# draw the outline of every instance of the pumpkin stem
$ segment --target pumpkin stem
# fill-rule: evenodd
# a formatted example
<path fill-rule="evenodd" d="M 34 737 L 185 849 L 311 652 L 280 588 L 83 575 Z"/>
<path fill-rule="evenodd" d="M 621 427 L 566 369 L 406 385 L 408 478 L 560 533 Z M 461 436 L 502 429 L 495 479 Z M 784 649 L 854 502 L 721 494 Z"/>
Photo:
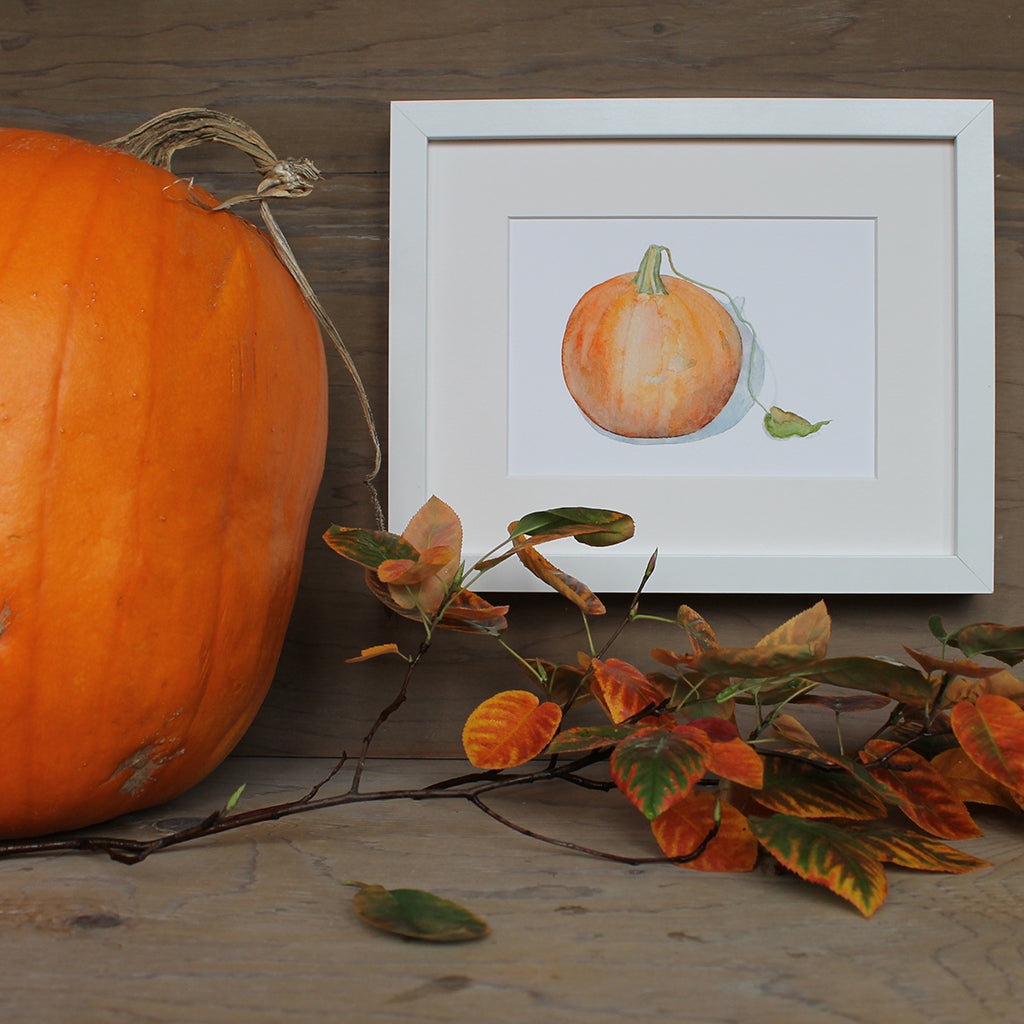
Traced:
<path fill-rule="evenodd" d="M 213 209 L 219 211 L 247 201 L 258 201 L 261 215 L 278 257 L 293 277 L 342 359 L 355 386 L 374 451 L 374 466 L 364 480 L 370 492 L 378 529 L 384 530 L 384 516 L 374 483 L 382 464 L 382 450 L 368 396 L 355 364 L 337 329 L 307 280 L 266 202 L 267 198 L 293 198 L 308 194 L 321 174 L 309 159 L 279 159 L 260 135 L 247 124 L 228 114 L 203 108 L 179 108 L 157 116 L 126 135 L 107 143 L 109 147 L 119 150 L 165 170 L 171 171 L 171 160 L 177 150 L 209 142 L 221 142 L 249 154 L 263 178 L 255 191 L 230 198 Z"/>
<path fill-rule="evenodd" d="M 640 264 L 638 271 L 632 280 L 638 294 L 659 295 L 668 294 L 668 290 L 661 277 L 661 272 L 662 253 L 666 251 L 665 247 L 657 245 L 650 245 L 647 250 Z"/>

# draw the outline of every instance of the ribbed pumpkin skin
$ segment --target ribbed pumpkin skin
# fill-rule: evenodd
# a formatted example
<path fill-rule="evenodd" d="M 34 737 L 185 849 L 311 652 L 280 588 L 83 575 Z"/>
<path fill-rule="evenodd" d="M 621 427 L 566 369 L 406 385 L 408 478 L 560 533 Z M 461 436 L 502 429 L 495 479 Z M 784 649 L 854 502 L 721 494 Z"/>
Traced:
<path fill-rule="evenodd" d="M 298 288 L 259 231 L 231 213 L 205 211 L 186 199 L 186 186 L 173 176 L 127 155 L 60 136 L 0 129 L 0 781 L 0 836 L 36 835 L 83 826 L 170 799 L 200 780 L 226 756 L 254 717 L 271 681 L 294 600 L 312 503 L 322 471 L 326 433 L 326 372 L 318 327 Z"/>
<path fill-rule="evenodd" d="M 639 294 L 632 274 L 622 274 L 594 287 L 582 297 L 570 315 L 563 340 L 562 361 L 564 379 L 573 398 L 584 414 L 605 431 L 629 438 L 671 438 L 692 434 L 713 420 L 729 400 L 736 385 L 742 362 L 742 343 L 736 325 L 722 306 L 706 291 L 676 277 L 663 278 L 668 294 Z"/>

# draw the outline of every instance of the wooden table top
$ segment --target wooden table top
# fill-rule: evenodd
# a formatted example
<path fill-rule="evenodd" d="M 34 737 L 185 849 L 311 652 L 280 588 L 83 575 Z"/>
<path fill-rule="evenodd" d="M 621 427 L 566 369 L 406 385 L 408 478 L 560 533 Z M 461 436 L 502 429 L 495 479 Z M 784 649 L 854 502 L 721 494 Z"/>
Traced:
<path fill-rule="evenodd" d="M 120 865 L 101 855 L 38 856 L 0 862 L 0 952 L 5 966 L 0 1018 L 13 1021 L 176 1022 L 275 1024 L 282 1022 L 521 1022 L 531 1018 L 554 1024 L 606 1021 L 772 1024 L 958 1024 L 1019 1020 L 1024 977 L 1020 967 L 1024 916 L 1024 854 L 1017 821 L 994 814 L 980 817 L 986 837 L 959 845 L 994 865 L 960 877 L 890 869 L 888 901 L 869 921 L 832 893 L 764 866 L 744 875 L 710 875 L 669 865 L 627 866 L 559 850 L 510 832 L 464 803 L 395 801 L 306 813 L 162 852 L 135 866 Z M 585 793 L 574 787 L 537 786 L 504 795 L 500 808 L 533 828 L 628 855 L 655 854 L 645 822 L 616 794 Z M 299 795 L 330 765 L 322 760 L 236 757 L 183 799 L 117 824 L 119 830 L 148 837 L 216 808 L 244 781 L 246 807 Z M 351 908 L 351 880 L 429 890 L 464 905 L 490 922 L 491 934 L 476 942 L 449 946 L 400 939 L 366 926 Z M 463 771 L 463 762 L 372 761 L 364 789 L 416 786 Z"/>

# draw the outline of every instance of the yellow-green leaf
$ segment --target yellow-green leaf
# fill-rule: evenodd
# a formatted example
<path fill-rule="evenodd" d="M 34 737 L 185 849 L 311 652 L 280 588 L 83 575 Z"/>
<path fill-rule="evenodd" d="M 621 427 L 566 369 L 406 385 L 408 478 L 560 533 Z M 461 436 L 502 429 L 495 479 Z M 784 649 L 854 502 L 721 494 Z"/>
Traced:
<path fill-rule="evenodd" d="M 779 439 L 785 439 L 793 437 L 806 437 L 815 433 L 830 422 L 829 420 L 812 423 L 806 419 L 792 412 L 786 411 L 773 405 L 764 417 L 764 425 L 770 436 Z"/>

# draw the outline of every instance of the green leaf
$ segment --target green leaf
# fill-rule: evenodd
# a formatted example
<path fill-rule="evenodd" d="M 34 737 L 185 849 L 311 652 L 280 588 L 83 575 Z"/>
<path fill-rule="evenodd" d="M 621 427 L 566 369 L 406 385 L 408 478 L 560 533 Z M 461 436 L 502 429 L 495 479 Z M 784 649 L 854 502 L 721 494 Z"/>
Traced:
<path fill-rule="evenodd" d="M 524 534 L 533 537 L 542 536 L 546 539 L 568 536 L 573 536 L 581 543 L 592 546 L 610 546 L 633 537 L 634 525 L 632 518 L 620 512 L 582 507 L 566 507 L 530 513 L 520 519 L 513 529 L 516 534 Z"/>
<path fill-rule="evenodd" d="M 776 814 L 766 819 L 750 818 L 749 827 L 763 847 L 787 868 L 808 881 L 823 885 L 855 906 L 865 917 L 869 917 L 884 901 L 888 888 L 883 868 L 870 845 L 845 828 L 819 821 L 811 821 L 784 814 Z"/>
<path fill-rule="evenodd" d="M 992 623 L 977 623 L 960 628 L 949 635 L 947 641 L 950 645 L 959 649 L 970 659 L 978 655 L 992 656 L 1008 665 L 1015 665 L 1024 660 L 1024 626 L 1007 627 Z"/>
<path fill-rule="evenodd" d="M 247 784 L 244 783 L 234 791 L 224 806 L 222 813 L 227 814 L 231 812 L 235 808 L 245 789 Z"/>
<path fill-rule="evenodd" d="M 435 942 L 463 942 L 481 938 L 488 934 L 489 928 L 486 922 L 456 903 L 424 891 L 413 889 L 399 889 L 389 890 L 379 885 L 364 885 L 353 897 L 353 906 L 361 918 L 373 926 L 392 933 L 414 939 Z"/>
<path fill-rule="evenodd" d="M 617 745 L 610 759 L 611 776 L 617 786 L 648 819 L 652 820 L 688 795 L 704 774 L 711 756 L 711 741 L 707 732 L 684 724 L 671 729 L 651 727 L 638 730 Z"/>
<path fill-rule="evenodd" d="M 826 659 L 807 671 L 805 678 L 811 681 L 880 694 L 902 703 L 923 703 L 931 700 L 936 690 L 936 684 L 920 671 L 904 664 L 883 658 L 853 656 Z"/>
<path fill-rule="evenodd" d="M 794 413 L 785 411 L 773 405 L 764 417 L 764 424 L 769 435 L 777 439 L 786 439 L 792 437 L 806 437 L 815 433 L 831 421 L 821 421 L 813 424 L 804 418 Z"/>

